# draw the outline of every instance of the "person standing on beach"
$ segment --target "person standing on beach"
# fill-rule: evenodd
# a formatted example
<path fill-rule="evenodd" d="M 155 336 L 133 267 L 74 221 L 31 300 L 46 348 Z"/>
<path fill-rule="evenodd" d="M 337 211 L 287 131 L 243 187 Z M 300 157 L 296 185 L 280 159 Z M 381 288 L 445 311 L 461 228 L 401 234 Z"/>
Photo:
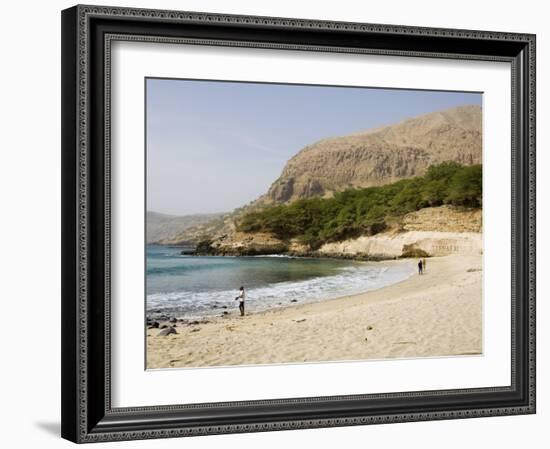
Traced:
<path fill-rule="evenodd" d="M 422 275 L 423 273 L 423 262 L 421 258 L 418 262 L 418 271 L 419 275 Z"/>
<path fill-rule="evenodd" d="M 239 295 L 234 299 L 239 301 L 239 309 L 242 317 L 243 315 L 244 317 L 245 303 L 245 291 L 243 286 L 241 286 L 239 290 L 241 290 L 240 291 Z"/>
<path fill-rule="evenodd" d="M 423 258 L 422 261 L 422 269 L 425 274 L 426 271 L 426 258 Z"/>

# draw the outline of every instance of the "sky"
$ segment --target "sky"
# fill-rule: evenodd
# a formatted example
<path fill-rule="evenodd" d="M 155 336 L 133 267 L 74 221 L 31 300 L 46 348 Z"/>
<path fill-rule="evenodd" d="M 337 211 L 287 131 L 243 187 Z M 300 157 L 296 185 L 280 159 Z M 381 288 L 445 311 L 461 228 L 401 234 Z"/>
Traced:
<path fill-rule="evenodd" d="M 476 93 L 406 90 L 372 88 L 250 83 L 148 78 L 146 82 L 146 149 L 147 171 L 147 210 L 177 215 L 231 211 L 252 201 L 267 191 L 272 182 L 279 176 L 287 160 L 305 146 L 325 138 L 348 134 L 394 123 L 413 116 L 468 104 L 481 104 L 483 95 Z"/>

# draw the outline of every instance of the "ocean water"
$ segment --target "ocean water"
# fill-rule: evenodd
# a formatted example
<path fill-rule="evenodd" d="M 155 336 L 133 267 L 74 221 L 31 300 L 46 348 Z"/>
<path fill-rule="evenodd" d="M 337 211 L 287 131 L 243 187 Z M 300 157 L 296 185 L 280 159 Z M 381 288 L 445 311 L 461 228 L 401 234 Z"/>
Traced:
<path fill-rule="evenodd" d="M 378 263 L 330 259 L 298 258 L 279 256 L 238 257 L 206 256 L 197 257 L 180 255 L 182 248 L 147 245 L 147 314 L 153 317 L 160 314 L 167 314 L 181 318 L 199 318 L 218 315 L 224 310 L 237 309 L 239 303 L 235 300 L 240 286 L 245 286 L 247 311 L 257 311 L 290 305 L 294 303 L 301 304 L 364 292 L 392 284 L 405 279 L 414 273 L 414 263 L 388 266 Z"/>

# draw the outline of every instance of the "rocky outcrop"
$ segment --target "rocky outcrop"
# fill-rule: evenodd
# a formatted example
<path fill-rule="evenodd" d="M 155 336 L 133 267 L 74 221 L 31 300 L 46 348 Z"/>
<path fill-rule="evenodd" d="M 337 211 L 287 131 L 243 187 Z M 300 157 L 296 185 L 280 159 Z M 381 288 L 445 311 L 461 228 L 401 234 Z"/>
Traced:
<path fill-rule="evenodd" d="M 214 240 L 209 242 L 209 251 L 202 253 L 198 250 L 196 255 L 206 255 L 214 253 L 220 255 L 237 255 L 244 256 L 295 253 L 305 254 L 308 250 L 308 248 L 296 241 L 283 241 L 268 233 L 248 233 L 236 232 L 229 234 L 225 234 Z"/>
<path fill-rule="evenodd" d="M 171 327 L 166 327 L 168 328 L 165 328 L 158 333 L 158 336 L 166 336 L 174 334 L 178 334 L 178 333 L 175 328 Z"/>
<path fill-rule="evenodd" d="M 428 166 L 446 161 L 454 161 L 467 165 L 482 163 L 482 125 L 481 106 L 470 105 L 419 116 L 394 125 L 350 135 L 326 139 L 306 147 L 288 161 L 280 176 L 271 186 L 268 192 L 258 200 L 256 204 L 267 204 L 282 203 L 315 196 L 329 196 L 338 191 L 353 187 L 366 187 L 385 184 L 409 177 L 423 175 Z"/>

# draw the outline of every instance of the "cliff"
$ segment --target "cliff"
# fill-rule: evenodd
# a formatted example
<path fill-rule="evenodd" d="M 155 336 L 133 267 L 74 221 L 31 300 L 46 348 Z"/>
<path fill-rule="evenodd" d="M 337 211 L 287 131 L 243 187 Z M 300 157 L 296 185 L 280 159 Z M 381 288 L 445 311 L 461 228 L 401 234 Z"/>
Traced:
<path fill-rule="evenodd" d="M 365 236 L 341 242 L 325 244 L 318 251 L 319 255 L 338 257 L 361 257 L 373 259 L 382 259 L 404 257 L 420 257 L 445 256 L 454 254 L 469 255 L 477 255 L 482 254 L 482 234 L 470 232 L 459 233 L 455 232 L 425 231 L 412 231 L 401 233 L 384 233 L 369 237 Z"/>
<path fill-rule="evenodd" d="M 288 161 L 278 179 L 272 184 L 267 193 L 258 200 L 256 204 L 268 204 L 290 202 L 300 199 L 316 196 L 329 196 L 338 191 L 353 187 L 366 187 L 385 184 L 424 174 L 428 166 L 446 161 L 455 161 L 465 165 L 482 164 L 482 119 L 480 106 L 468 105 L 415 117 L 393 125 L 360 133 L 326 139 L 304 148 Z"/>

